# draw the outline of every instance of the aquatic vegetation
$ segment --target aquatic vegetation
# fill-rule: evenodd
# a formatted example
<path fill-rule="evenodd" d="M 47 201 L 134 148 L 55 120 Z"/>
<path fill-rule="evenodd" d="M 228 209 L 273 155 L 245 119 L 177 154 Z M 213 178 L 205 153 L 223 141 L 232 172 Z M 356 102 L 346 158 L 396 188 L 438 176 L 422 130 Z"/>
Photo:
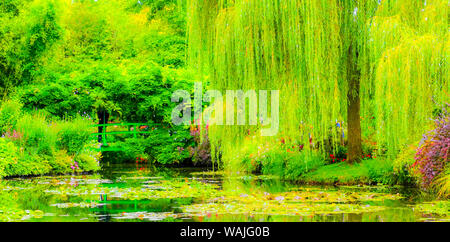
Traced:
<path fill-rule="evenodd" d="M 62 203 L 52 204 L 49 206 L 54 206 L 60 208 L 71 208 L 75 207 L 88 208 L 93 208 L 105 205 L 100 203 L 94 202 L 89 203 L 83 202 L 81 203 Z"/>
<path fill-rule="evenodd" d="M 384 209 L 382 207 L 366 205 L 350 204 L 283 204 L 271 202 L 264 203 L 242 204 L 235 202 L 228 203 L 220 203 L 198 204 L 183 207 L 184 211 L 195 216 L 205 216 L 229 214 L 242 214 L 255 215 L 259 214 L 272 215 L 301 216 L 308 216 L 318 214 L 324 215 L 335 214 L 353 213 L 374 212 L 382 210 Z"/>
<path fill-rule="evenodd" d="M 194 176 L 223 176 L 227 173 L 223 170 L 215 170 L 213 171 L 206 171 L 194 172 L 189 173 Z"/>
<path fill-rule="evenodd" d="M 394 192 L 387 186 L 370 186 L 324 187 L 299 185 L 282 181 L 278 178 L 267 179 L 263 176 L 209 177 L 198 171 L 198 176 L 189 172 L 184 175 L 174 172 L 175 176 L 157 176 L 158 172 L 147 170 L 148 173 L 138 172 L 131 165 L 118 171 L 107 179 L 102 175 L 47 176 L 24 179 L 17 178 L 1 181 L 0 198 L 4 198 L 0 203 L 0 220 L 17 221 L 23 220 L 32 221 L 238 221 L 407 221 L 414 221 L 424 218 L 431 220 L 443 219 L 445 208 L 440 205 L 439 214 L 420 210 L 414 206 L 408 207 L 403 201 L 405 195 Z"/>
<path fill-rule="evenodd" d="M 226 191 L 223 196 L 208 200 L 207 203 L 186 205 L 182 207 L 183 211 L 198 216 L 211 216 L 211 214 L 247 214 L 254 215 L 258 214 L 295 216 L 294 215 L 308 216 L 316 214 L 335 214 L 354 213 L 375 212 L 385 209 L 384 207 L 363 203 L 368 201 L 373 202 L 389 200 L 396 200 L 402 197 L 397 195 L 368 192 L 325 191 L 318 189 L 306 189 L 301 191 L 282 192 L 273 194 L 266 192 L 239 193 L 239 191 Z"/>
<path fill-rule="evenodd" d="M 114 219 L 121 220 L 134 220 L 132 219 L 144 221 L 142 220 L 149 221 L 170 221 L 176 219 L 182 218 L 186 216 L 185 214 L 177 213 L 166 212 L 158 213 L 146 212 L 142 212 L 128 213 L 124 212 L 122 213 L 117 215 L 113 217 Z"/>
<path fill-rule="evenodd" d="M 429 215 L 435 215 L 439 216 L 439 219 L 445 221 L 450 221 L 450 214 L 449 216 L 450 208 L 450 202 L 448 201 L 439 201 L 435 202 L 428 202 L 415 205 L 414 208 L 415 211 L 421 214 L 425 221 Z"/>
<path fill-rule="evenodd" d="M 17 190 L 13 189 L 9 189 L 2 184 L 0 184 L 0 222 L 11 221 L 18 221 L 27 219 L 32 218 L 39 218 L 43 216 L 43 212 L 40 210 L 27 210 L 21 209 L 18 203 L 17 204 L 17 199 L 19 195 Z"/>
<path fill-rule="evenodd" d="M 118 198 L 132 200 L 143 200 L 167 198 L 194 198 L 205 199 L 205 198 L 218 196 L 219 192 L 216 184 L 205 183 L 193 180 L 188 180 L 187 178 L 180 181 L 176 180 L 159 180 L 151 185 L 145 185 L 138 187 L 121 188 L 119 187 L 83 187 L 63 186 L 47 190 L 45 192 L 61 196 L 90 195 L 104 194 L 112 198 Z M 149 179 L 144 177 L 143 179 Z"/>

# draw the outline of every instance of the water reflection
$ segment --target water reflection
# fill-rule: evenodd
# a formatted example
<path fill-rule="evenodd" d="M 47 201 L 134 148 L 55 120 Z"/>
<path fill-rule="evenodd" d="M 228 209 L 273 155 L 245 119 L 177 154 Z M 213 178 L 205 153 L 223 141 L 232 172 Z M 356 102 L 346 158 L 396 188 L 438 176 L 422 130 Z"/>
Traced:
<path fill-rule="evenodd" d="M 249 176 L 224 177 L 219 173 L 203 172 L 197 169 L 155 168 L 121 164 L 105 166 L 100 173 L 89 175 L 65 176 L 47 176 L 31 178 L 18 178 L 0 181 L 0 220 L 5 221 L 25 220 L 30 221 L 202 221 L 287 221 L 291 222 L 306 221 L 334 222 L 347 221 L 449 221 L 448 201 L 436 203 L 423 203 L 415 190 L 410 190 L 400 187 L 331 187 L 305 186 L 282 181 L 277 178 Z"/>

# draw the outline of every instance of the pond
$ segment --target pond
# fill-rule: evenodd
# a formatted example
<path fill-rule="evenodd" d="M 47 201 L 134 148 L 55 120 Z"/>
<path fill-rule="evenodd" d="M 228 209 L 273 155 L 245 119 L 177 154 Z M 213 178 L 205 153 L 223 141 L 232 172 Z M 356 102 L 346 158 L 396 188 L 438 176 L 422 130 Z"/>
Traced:
<path fill-rule="evenodd" d="M 14 178 L 0 181 L 0 221 L 103 221 L 107 222 L 126 221 L 224 221 L 228 222 L 239 221 L 269 221 L 279 222 L 290 221 L 294 222 L 301 221 L 386 221 L 450 221 L 449 211 L 450 206 L 448 201 L 424 201 L 422 196 L 417 191 L 400 187 L 374 186 L 343 186 L 339 187 L 327 186 L 306 186 L 282 181 L 274 177 L 245 175 L 229 177 L 216 172 L 211 172 L 190 168 L 162 168 L 158 169 L 138 164 L 105 164 L 100 172 L 90 175 L 45 176 L 29 178 Z"/>

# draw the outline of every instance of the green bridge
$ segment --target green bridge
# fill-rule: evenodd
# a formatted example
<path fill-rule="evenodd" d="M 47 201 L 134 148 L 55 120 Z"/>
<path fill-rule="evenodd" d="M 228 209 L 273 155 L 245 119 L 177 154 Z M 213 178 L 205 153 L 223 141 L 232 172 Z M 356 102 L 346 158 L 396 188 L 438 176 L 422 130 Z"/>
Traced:
<path fill-rule="evenodd" d="M 145 130 L 141 130 L 141 127 L 145 127 L 152 128 L 156 126 L 155 124 L 139 123 L 108 123 L 104 124 L 97 124 L 92 126 L 98 129 L 98 127 L 104 127 L 101 133 L 97 132 L 91 134 L 97 141 L 97 137 L 101 135 L 101 146 L 97 149 L 100 151 L 119 151 L 123 150 L 122 147 L 115 145 L 112 143 L 108 143 L 107 139 L 108 135 L 119 135 L 128 134 L 133 135 L 134 138 L 138 138 L 138 134 L 148 134 L 152 131 Z M 108 132 L 107 129 L 109 127 L 127 127 L 127 130 L 114 131 Z"/>

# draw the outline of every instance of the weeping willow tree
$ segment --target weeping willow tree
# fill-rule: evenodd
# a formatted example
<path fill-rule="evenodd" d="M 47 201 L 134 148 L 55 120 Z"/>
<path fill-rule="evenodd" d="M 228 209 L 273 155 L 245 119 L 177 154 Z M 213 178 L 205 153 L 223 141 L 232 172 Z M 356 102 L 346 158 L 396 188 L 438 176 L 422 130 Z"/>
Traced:
<path fill-rule="evenodd" d="M 376 143 L 379 152 L 395 155 L 402 146 L 416 141 L 426 129 L 434 110 L 449 100 L 448 63 L 449 43 L 448 18 L 448 0 L 217 0 L 188 0 L 188 12 L 189 64 L 205 72 L 207 87 L 222 90 L 280 90 L 280 136 L 287 137 L 290 142 L 306 144 L 312 140 L 320 145 L 309 147 L 324 149 L 324 140 L 331 140 L 334 145 L 340 142 L 341 134 L 337 132 L 336 122 L 347 127 L 348 162 L 358 161 L 361 156 L 362 139 L 368 139 Z M 245 126 L 220 126 L 210 130 L 211 142 L 219 144 L 225 153 L 240 144 L 249 129 Z"/>

